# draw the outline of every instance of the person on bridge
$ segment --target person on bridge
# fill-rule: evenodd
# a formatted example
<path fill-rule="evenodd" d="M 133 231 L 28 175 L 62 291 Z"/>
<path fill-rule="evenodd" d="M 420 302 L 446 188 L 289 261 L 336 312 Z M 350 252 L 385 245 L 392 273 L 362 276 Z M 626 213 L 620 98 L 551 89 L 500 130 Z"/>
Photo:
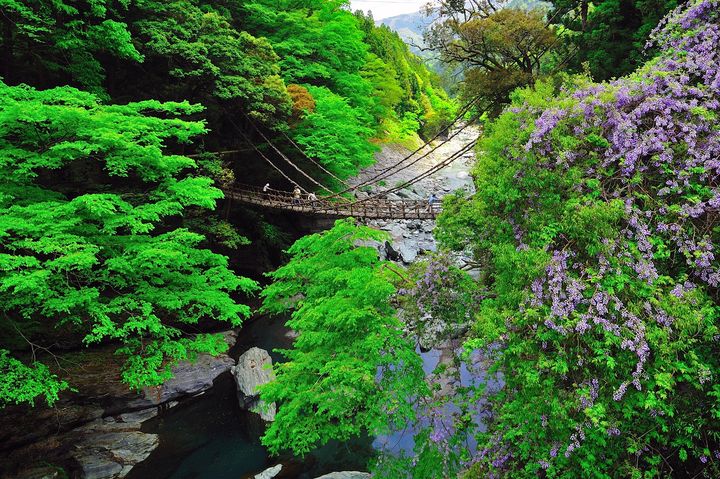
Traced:
<path fill-rule="evenodd" d="M 317 197 L 314 192 L 310 192 L 307 198 L 309 202 L 310 202 L 312 206 L 315 206 L 315 202 L 317 201 Z"/>
<path fill-rule="evenodd" d="M 428 211 L 431 212 L 435 203 L 437 203 L 439 200 L 437 196 L 433 193 L 431 193 L 428 199 Z"/>
<path fill-rule="evenodd" d="M 266 183 L 263 188 L 262 191 L 267 193 L 270 188 L 270 184 L 268 183 Z"/>
<path fill-rule="evenodd" d="M 292 203 L 295 204 L 299 204 L 302 192 L 298 185 L 295 185 L 293 192 L 293 198 Z"/>

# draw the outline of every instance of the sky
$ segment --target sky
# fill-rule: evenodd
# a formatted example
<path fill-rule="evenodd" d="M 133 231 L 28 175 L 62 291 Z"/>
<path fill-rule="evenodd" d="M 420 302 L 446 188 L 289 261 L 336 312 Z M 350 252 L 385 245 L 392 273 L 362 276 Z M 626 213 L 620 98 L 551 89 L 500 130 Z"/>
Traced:
<path fill-rule="evenodd" d="M 352 10 L 372 11 L 374 20 L 379 20 L 401 14 L 418 12 L 429 0 L 392 0 L 388 1 L 376 0 L 350 0 Z"/>

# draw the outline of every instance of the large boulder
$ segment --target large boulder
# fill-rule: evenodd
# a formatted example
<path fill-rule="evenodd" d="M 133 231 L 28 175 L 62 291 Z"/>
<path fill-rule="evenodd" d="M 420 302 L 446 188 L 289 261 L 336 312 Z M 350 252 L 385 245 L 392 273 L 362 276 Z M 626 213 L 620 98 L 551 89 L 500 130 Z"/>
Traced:
<path fill-rule="evenodd" d="M 355 471 L 344 471 L 342 472 L 335 472 L 321 476 L 315 479 L 368 479 L 372 476 L 368 473 L 361 472 Z"/>
<path fill-rule="evenodd" d="M 233 359 L 226 354 L 215 356 L 200 354 L 194 362 L 182 361 L 172 369 L 173 377 L 159 386 L 145 388 L 141 397 L 131 401 L 128 405 L 128 409 L 139 409 L 159 405 L 186 396 L 196 395 L 211 388 L 215 379 L 220 375 L 230 370 L 234 363 Z M 232 347 L 235 343 L 238 334 L 234 330 L 223 333 L 226 342 Z"/>
<path fill-rule="evenodd" d="M 153 417 L 157 414 L 157 407 L 144 411 L 125 414 L 115 417 L 108 417 L 95 421 L 72 432 L 75 451 L 71 455 L 80 465 L 82 472 L 82 477 L 86 479 L 115 479 L 125 477 L 136 464 L 146 459 L 159 444 L 159 439 L 157 435 L 140 432 L 142 422 Z"/>
<path fill-rule="evenodd" d="M 272 368 L 272 360 L 266 350 L 254 347 L 241 355 L 236 366 L 232 367 L 231 371 L 236 381 L 238 398 L 242 408 L 251 408 L 260 414 L 263 419 L 267 421 L 273 421 L 275 416 L 275 404 L 267 405 L 260 401 L 258 395 L 258 387 L 269 382 L 275 378 Z"/>
<path fill-rule="evenodd" d="M 277 476 L 281 471 L 283 467 L 282 464 L 278 464 L 256 475 L 255 475 L 253 479 L 271 479 Z"/>
<path fill-rule="evenodd" d="M 398 250 L 403 262 L 406 264 L 410 264 L 417 258 L 418 254 L 418 249 L 417 245 L 410 241 L 400 243 Z"/>

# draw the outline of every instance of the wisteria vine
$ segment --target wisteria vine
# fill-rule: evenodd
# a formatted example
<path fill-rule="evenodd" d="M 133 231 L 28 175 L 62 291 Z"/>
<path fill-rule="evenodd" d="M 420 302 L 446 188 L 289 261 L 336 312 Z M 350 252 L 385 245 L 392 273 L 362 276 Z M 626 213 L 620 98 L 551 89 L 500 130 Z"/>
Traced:
<path fill-rule="evenodd" d="M 483 145 L 485 155 L 476 172 L 477 194 L 469 202 L 459 199 L 445 208 L 440 235 L 450 247 L 472 243 L 478 263 L 488 265 L 481 289 L 493 292 L 479 304 L 475 344 L 502 344 L 502 352 L 494 367 L 509 378 L 505 390 L 491 397 L 494 413 L 486 433 L 479 433 L 481 447 L 472 470 L 479 476 L 534 477 L 540 473 L 553 477 L 576 477 L 579 470 L 631 476 L 648 470 L 658 474 L 720 471 L 720 405 L 718 296 L 720 292 L 720 258 L 715 258 L 720 232 L 720 0 L 696 0 L 669 15 L 652 35 L 651 43 L 661 54 L 631 76 L 598 85 L 575 77 L 557 94 L 549 83 L 518 93 L 513 107 L 493 124 Z"/>

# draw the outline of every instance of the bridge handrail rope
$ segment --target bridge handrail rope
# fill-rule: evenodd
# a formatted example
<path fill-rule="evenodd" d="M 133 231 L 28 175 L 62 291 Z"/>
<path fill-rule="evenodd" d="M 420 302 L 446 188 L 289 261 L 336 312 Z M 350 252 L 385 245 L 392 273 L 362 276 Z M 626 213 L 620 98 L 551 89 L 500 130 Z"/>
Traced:
<path fill-rule="evenodd" d="M 228 114 L 228 118 L 231 124 L 264 160 L 268 162 L 284 177 L 293 184 L 297 185 L 298 183 L 293 180 L 278 167 L 261 151 L 235 122 L 232 118 L 232 116 Z M 298 167 L 275 147 L 262 132 L 258 130 L 255 125 L 256 129 L 261 135 L 265 141 L 271 147 L 282 156 L 281 157 L 295 169 L 314 183 L 321 187 L 323 189 L 332 194 L 332 190 L 326 187 L 310 176 Z M 249 117 L 243 113 L 248 119 Z M 230 113 L 226 110 L 227 113 Z"/>
<path fill-rule="evenodd" d="M 477 144 L 477 140 L 474 140 L 437 165 L 436 165 L 422 173 L 406 181 L 395 187 L 381 191 L 367 197 L 353 201 L 353 204 L 357 204 L 369 201 L 373 201 L 378 198 L 384 197 L 390 194 L 406 188 L 424 179 L 446 167 L 466 153 L 472 150 Z"/>
<path fill-rule="evenodd" d="M 374 177 L 360 184 L 337 193 L 326 187 L 299 168 L 277 148 L 252 120 L 247 114 L 242 113 L 257 131 L 268 145 L 296 170 L 326 191 L 331 194 L 313 201 L 317 202 L 321 201 L 326 202 L 335 198 L 342 198 L 343 194 L 368 184 L 382 176 L 382 172 Z M 448 165 L 468 149 L 470 145 L 466 146 L 438 165 L 405 182 L 401 186 L 381 192 L 364 199 L 343 203 L 347 205 L 352 206 L 380 198 L 392 192 L 399 190 L 415 183 L 444 167 Z M 382 171 L 387 172 L 394 170 L 390 175 L 404 170 L 415 164 L 461 133 L 473 121 L 485 113 L 482 111 L 447 139 L 410 163 L 399 168 L 399 166 L 420 149 Z M 228 117 L 232 125 L 262 158 L 267 162 L 285 178 L 293 184 L 298 185 L 258 148 L 234 121 L 230 115 Z M 461 118 L 478 100 L 478 96 L 464 107 L 462 112 L 454 122 Z M 300 201 L 292 194 L 292 204 L 299 204 L 308 203 Z M 449 129 L 452 124 L 444 129 Z M 338 203 L 330 203 L 336 205 Z"/>
<path fill-rule="evenodd" d="M 262 158 L 268 163 L 286 179 L 292 184 L 296 183 L 295 182 L 277 166 L 254 144 L 244 132 L 236 126 L 232 120 L 229 121 L 235 126 L 246 141 L 259 155 Z"/>
<path fill-rule="evenodd" d="M 283 160 L 289 164 L 296 170 L 316 185 L 332 194 L 334 191 L 326 187 L 321 183 L 306 173 L 300 168 L 296 165 L 280 150 L 272 143 L 269 139 L 257 126 L 249 117 L 244 111 L 243 114 L 248 120 L 254 128 L 260 135 L 263 139 Z"/>
<path fill-rule="evenodd" d="M 305 152 L 286 132 L 282 131 L 282 134 L 287 141 L 305 158 L 324 172 L 333 178 L 338 181 L 346 187 L 351 187 L 351 185 L 344 180 L 337 176 L 329 170 L 324 167 L 320 162 L 314 159 L 305 153 Z"/>
<path fill-rule="evenodd" d="M 425 148 L 447 131 L 469 112 L 472 107 L 480 100 L 480 96 L 476 96 L 466 104 L 451 122 L 450 124 L 443 128 L 435 135 L 430 139 L 426 141 L 420 146 L 393 165 L 381 170 L 380 175 L 390 170 L 411 158 Z M 448 139 L 440 143 L 440 146 L 448 142 L 451 138 Z"/>
<path fill-rule="evenodd" d="M 432 153 L 454 138 L 467 128 L 472 122 L 480 118 L 486 112 L 483 110 L 473 117 L 469 122 L 464 125 L 446 140 L 436 146 L 410 163 L 382 177 L 379 174 L 359 184 L 341 191 L 325 197 L 325 199 L 340 197 L 346 193 L 350 192 L 362 187 L 370 185 L 412 166 Z M 456 155 L 452 155 L 453 161 L 458 158 Z M 352 203 L 365 201 L 363 200 L 357 200 Z M 443 162 L 445 167 L 450 163 Z M 399 162 L 393 166 L 396 167 L 401 163 Z M 382 193 L 387 195 L 387 192 Z M 436 169 L 432 171 L 438 171 Z"/>
<path fill-rule="evenodd" d="M 426 146 L 426 145 L 387 168 L 370 178 L 351 188 L 355 189 L 366 186 L 369 186 L 385 179 L 392 175 L 403 171 L 416 164 L 443 146 L 462 132 L 473 122 L 480 118 L 486 111 L 483 109 L 460 128 L 445 140 L 431 148 L 431 149 L 406 165 L 399 166 Z M 337 194 L 341 194 L 351 190 L 347 190 Z M 448 128 L 455 124 L 453 122 Z M 472 101 L 475 102 L 478 98 Z"/>

